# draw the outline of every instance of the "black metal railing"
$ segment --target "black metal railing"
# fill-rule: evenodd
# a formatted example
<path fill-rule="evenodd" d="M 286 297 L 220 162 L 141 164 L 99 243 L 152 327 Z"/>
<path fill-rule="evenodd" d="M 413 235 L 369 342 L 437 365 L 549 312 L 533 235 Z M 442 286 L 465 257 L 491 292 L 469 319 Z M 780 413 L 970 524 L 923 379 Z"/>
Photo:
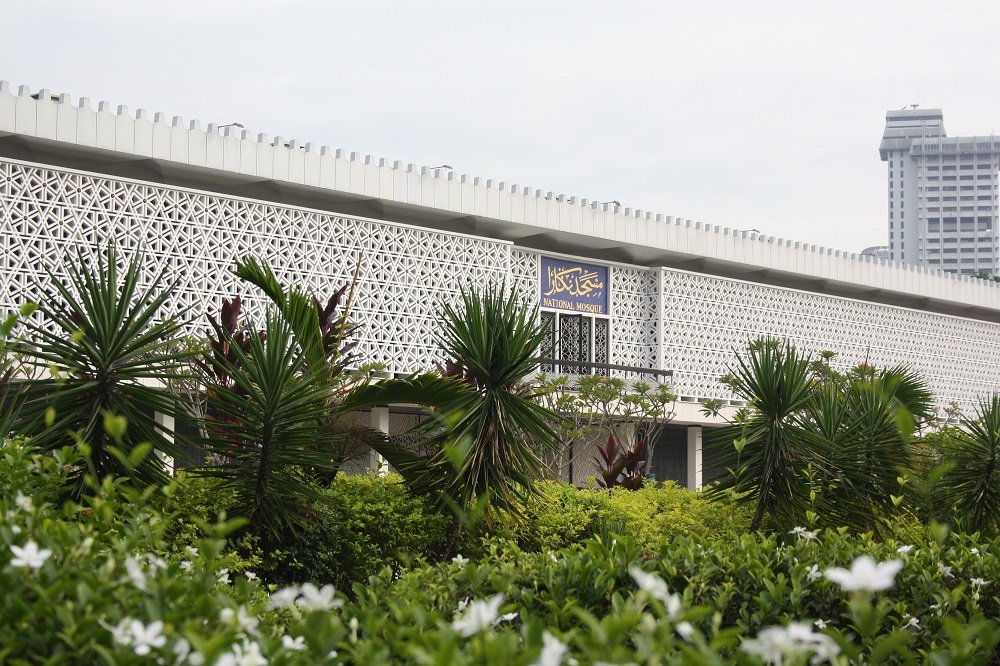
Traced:
<path fill-rule="evenodd" d="M 546 358 L 539 359 L 539 360 L 540 365 L 560 366 L 560 368 L 571 367 L 592 370 L 610 370 L 645 375 L 650 375 L 656 377 L 672 377 L 674 371 L 615 364 Z"/>

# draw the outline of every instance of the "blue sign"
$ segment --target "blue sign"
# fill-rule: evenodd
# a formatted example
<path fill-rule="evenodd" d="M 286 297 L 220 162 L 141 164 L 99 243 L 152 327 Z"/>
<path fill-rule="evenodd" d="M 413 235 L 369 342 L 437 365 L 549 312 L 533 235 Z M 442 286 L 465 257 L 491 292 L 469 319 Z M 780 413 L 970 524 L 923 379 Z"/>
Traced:
<path fill-rule="evenodd" d="M 542 307 L 583 313 L 608 315 L 609 269 L 605 266 L 599 266 L 548 257 L 541 257 L 540 302 Z"/>

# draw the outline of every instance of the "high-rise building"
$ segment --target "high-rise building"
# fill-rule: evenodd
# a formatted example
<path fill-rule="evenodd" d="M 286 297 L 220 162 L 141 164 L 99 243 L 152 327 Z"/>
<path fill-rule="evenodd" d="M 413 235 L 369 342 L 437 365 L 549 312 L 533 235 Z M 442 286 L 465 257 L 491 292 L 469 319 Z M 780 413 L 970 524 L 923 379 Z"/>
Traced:
<path fill-rule="evenodd" d="M 1000 226 L 998 222 L 998 172 L 1000 168 L 1000 139 L 992 136 L 950 137 L 946 134 L 941 109 L 914 108 L 887 112 L 885 129 L 880 146 L 880 159 L 888 163 L 888 243 L 890 259 L 927 266 L 951 272 L 1000 274 Z"/>

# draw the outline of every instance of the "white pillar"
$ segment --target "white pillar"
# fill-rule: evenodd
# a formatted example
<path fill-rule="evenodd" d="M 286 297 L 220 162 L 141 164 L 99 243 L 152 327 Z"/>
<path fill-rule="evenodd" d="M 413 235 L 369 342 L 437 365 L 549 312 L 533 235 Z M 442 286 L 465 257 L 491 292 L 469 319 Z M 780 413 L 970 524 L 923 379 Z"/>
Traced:
<path fill-rule="evenodd" d="M 174 440 L 173 434 L 175 429 L 175 420 L 173 416 L 163 414 L 155 411 L 154 415 L 155 421 L 162 429 L 161 433 L 165 439 L 172 441 Z M 166 455 L 160 451 L 155 451 L 156 455 L 161 459 L 167 468 L 169 474 L 173 474 L 175 470 L 173 457 Z"/>
<path fill-rule="evenodd" d="M 692 490 L 701 491 L 703 478 L 702 459 L 702 426 L 688 426 L 687 431 L 687 487 Z"/>
<path fill-rule="evenodd" d="M 370 423 L 372 429 L 383 433 L 389 435 L 389 411 L 388 407 L 376 407 L 371 409 L 370 416 L 371 419 Z M 371 456 L 370 467 L 380 476 L 385 476 L 388 471 L 388 465 L 384 458 L 375 451 L 371 451 Z"/>

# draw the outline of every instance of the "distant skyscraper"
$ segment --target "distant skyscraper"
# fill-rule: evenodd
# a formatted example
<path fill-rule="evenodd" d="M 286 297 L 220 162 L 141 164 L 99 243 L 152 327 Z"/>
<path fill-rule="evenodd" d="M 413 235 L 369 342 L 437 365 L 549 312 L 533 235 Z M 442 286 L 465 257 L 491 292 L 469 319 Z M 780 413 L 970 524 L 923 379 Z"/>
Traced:
<path fill-rule="evenodd" d="M 954 272 L 1000 274 L 1000 226 L 998 222 L 998 172 L 1000 168 L 1000 139 L 992 136 L 948 137 L 945 131 L 942 110 L 913 108 L 887 112 L 885 129 L 880 146 L 880 159 L 888 163 L 888 243 L 890 258 Z"/>

